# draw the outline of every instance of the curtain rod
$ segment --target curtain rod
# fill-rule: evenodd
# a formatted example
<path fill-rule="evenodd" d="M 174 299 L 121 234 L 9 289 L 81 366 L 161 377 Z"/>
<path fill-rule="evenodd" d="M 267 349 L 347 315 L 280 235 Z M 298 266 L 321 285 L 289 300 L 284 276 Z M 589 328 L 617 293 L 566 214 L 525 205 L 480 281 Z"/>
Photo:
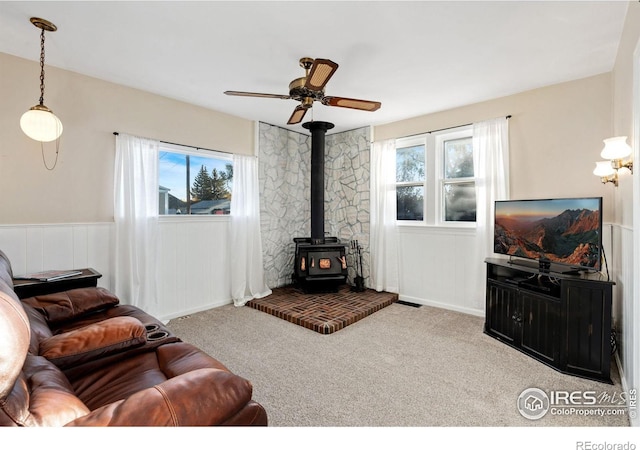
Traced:
<path fill-rule="evenodd" d="M 425 134 L 429 134 L 452 129 L 468 126 L 473 125 L 473 123 L 469 123 L 465 124 L 442 128 L 439 129 L 422 132 L 417 133 L 405 136 L 402 136 L 402 138 L 412 137 L 421 135 Z M 504 116 L 507 119 L 509 119 L 513 116 L 509 115 Z"/>
<path fill-rule="evenodd" d="M 215 152 L 227 154 L 232 155 L 234 155 L 234 153 L 225 151 L 217 150 L 194 146 L 176 143 L 165 141 L 159 141 L 160 143 L 179 146 L 192 148 L 198 150 L 202 150 Z M 121 133 L 117 132 L 113 132 L 113 135 L 117 136 Z"/>

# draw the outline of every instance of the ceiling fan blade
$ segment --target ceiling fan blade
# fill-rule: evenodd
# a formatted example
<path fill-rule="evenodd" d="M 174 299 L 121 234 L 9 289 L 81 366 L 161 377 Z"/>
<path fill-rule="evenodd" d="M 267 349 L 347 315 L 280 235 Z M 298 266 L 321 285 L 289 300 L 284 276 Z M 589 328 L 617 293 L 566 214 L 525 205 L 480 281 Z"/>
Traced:
<path fill-rule="evenodd" d="M 311 90 L 318 91 L 322 91 L 329 80 L 338 68 L 338 64 L 328 59 L 315 59 L 308 76 L 306 78 L 305 87 Z"/>
<path fill-rule="evenodd" d="M 234 96 L 239 96 L 256 97 L 267 98 L 290 99 L 294 98 L 289 95 L 272 94 L 260 93 L 251 92 L 233 91 L 225 91 L 224 94 Z"/>
<path fill-rule="evenodd" d="M 335 97 L 327 96 L 322 99 L 322 103 L 329 106 L 334 106 L 355 109 L 369 111 L 375 111 L 381 107 L 381 103 L 376 101 L 363 100 L 359 99 L 346 98 L 342 97 Z"/>
<path fill-rule="evenodd" d="M 291 125 L 296 124 L 302 121 L 302 120 L 305 115 L 308 108 L 301 105 L 298 105 L 293 112 L 287 123 L 287 124 Z"/>

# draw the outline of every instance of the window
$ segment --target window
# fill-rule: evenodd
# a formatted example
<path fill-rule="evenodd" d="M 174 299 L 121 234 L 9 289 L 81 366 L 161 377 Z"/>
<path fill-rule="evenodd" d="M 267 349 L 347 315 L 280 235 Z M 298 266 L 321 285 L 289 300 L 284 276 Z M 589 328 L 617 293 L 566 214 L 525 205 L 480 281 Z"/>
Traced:
<path fill-rule="evenodd" d="M 449 138 L 437 139 L 437 151 L 442 150 L 443 160 L 443 175 L 441 179 L 442 205 L 442 215 L 445 222 L 476 222 L 476 202 L 472 140 L 471 136 Z"/>
<path fill-rule="evenodd" d="M 425 145 L 415 145 L 396 149 L 396 180 L 397 210 L 397 220 L 424 220 L 425 170 Z"/>
<path fill-rule="evenodd" d="M 231 156 L 221 153 L 169 144 L 162 144 L 159 153 L 158 177 L 159 215 L 181 215 L 185 214 L 198 215 L 226 215 L 230 213 L 230 204 L 232 192 L 233 166 Z"/>
<path fill-rule="evenodd" d="M 397 220 L 409 223 L 423 223 L 432 225 L 474 223 L 476 219 L 475 183 L 473 161 L 472 128 L 468 126 L 431 134 L 396 140 L 396 176 Z"/>

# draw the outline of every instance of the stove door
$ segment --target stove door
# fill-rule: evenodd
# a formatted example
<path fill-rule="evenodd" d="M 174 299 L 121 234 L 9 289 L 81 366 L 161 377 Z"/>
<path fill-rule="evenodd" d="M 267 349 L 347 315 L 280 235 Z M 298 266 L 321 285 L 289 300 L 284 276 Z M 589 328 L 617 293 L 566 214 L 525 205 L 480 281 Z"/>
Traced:
<path fill-rule="evenodd" d="M 307 265 L 308 263 L 308 272 L 309 276 L 316 276 L 339 275 L 342 273 L 341 251 L 332 250 L 326 250 L 324 251 L 309 251 Z"/>

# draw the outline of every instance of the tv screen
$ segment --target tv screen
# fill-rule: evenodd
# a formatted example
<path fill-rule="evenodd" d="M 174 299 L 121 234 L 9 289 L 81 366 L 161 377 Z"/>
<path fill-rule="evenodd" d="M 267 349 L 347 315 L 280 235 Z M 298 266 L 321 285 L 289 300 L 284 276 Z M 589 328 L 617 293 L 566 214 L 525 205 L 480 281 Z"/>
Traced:
<path fill-rule="evenodd" d="M 494 253 L 534 260 L 545 259 L 571 268 L 567 270 L 600 270 L 602 239 L 602 196 L 592 198 L 567 198 L 536 200 L 507 200 L 495 202 L 494 244 Z"/>

